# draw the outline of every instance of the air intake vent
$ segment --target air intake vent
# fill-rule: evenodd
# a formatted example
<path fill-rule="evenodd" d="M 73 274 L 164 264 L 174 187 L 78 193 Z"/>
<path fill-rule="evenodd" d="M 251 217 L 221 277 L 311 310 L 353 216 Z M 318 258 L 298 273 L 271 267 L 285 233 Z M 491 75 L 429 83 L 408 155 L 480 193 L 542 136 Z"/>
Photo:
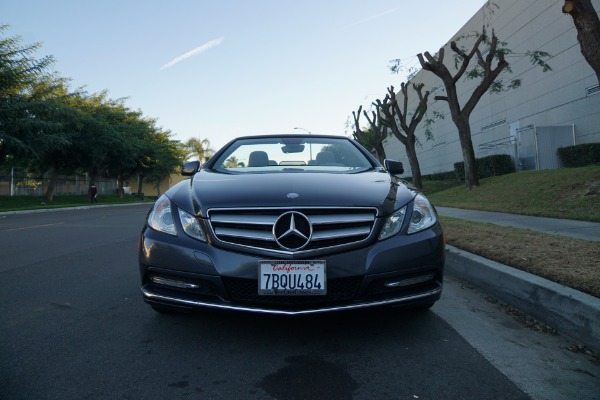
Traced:
<path fill-rule="evenodd" d="M 484 131 L 492 129 L 498 126 L 506 124 L 506 119 L 504 118 L 505 119 L 498 120 L 489 124 L 485 125 L 481 127 L 481 131 Z"/>
<path fill-rule="evenodd" d="M 588 88 L 586 88 L 586 96 L 589 96 L 600 93 L 600 85 L 596 85 Z"/>

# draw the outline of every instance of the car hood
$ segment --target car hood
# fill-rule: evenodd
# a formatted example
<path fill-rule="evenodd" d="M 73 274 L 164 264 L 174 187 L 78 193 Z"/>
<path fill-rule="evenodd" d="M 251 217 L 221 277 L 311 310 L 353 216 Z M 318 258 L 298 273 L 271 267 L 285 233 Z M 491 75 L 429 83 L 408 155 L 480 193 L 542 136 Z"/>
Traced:
<path fill-rule="evenodd" d="M 212 208 L 281 207 L 375 207 L 379 210 L 379 215 L 387 215 L 411 201 L 416 194 L 400 181 L 381 170 L 375 170 L 351 174 L 323 173 L 266 173 L 244 174 L 226 174 L 203 170 L 193 176 L 191 184 L 181 185 L 180 189 L 171 194 L 172 200 L 182 207 L 187 208 L 193 207 L 196 215 L 206 215 L 206 211 Z"/>

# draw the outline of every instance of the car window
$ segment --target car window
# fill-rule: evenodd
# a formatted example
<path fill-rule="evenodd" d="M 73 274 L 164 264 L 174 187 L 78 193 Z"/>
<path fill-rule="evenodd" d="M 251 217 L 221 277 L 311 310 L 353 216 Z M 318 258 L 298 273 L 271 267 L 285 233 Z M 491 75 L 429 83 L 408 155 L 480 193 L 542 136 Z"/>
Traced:
<path fill-rule="evenodd" d="M 241 139 L 231 144 L 226 150 L 214 163 L 212 168 L 218 171 L 232 173 L 280 172 L 300 171 L 313 172 L 354 172 L 369 169 L 374 166 L 371 162 L 351 141 L 344 139 L 310 137 L 304 138 L 293 137 L 271 138 L 262 138 Z"/>

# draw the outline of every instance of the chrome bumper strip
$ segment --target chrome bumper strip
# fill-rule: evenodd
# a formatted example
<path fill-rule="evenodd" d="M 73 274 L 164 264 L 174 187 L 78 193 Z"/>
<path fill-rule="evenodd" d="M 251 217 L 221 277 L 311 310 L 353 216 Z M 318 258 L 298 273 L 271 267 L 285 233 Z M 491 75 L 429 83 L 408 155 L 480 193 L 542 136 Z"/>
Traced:
<path fill-rule="evenodd" d="M 228 310 L 252 312 L 257 313 L 283 315 L 301 315 L 358 309 L 381 306 L 392 305 L 405 302 L 414 301 L 427 297 L 436 295 L 442 292 L 442 286 L 430 291 L 415 295 L 389 300 L 382 300 L 366 303 L 334 307 L 304 310 L 294 311 L 276 310 L 263 308 L 259 308 L 209 303 L 176 298 L 153 293 L 144 288 L 141 289 L 146 300 L 157 302 L 171 302 L 174 306 L 191 307 L 202 307 Z"/>

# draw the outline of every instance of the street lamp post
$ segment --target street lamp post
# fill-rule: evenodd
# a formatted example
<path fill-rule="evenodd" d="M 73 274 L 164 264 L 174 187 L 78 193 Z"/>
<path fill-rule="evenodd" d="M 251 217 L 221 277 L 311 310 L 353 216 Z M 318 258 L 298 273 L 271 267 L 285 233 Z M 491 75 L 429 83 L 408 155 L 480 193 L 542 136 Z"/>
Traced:
<path fill-rule="evenodd" d="M 312 160 L 312 142 L 309 142 L 309 152 L 310 160 Z M 294 130 L 301 130 L 306 131 L 310 136 L 312 133 L 306 129 L 299 127 L 294 127 Z"/>
<path fill-rule="evenodd" d="M 310 135 L 312 133 L 306 129 L 299 127 L 295 127 L 294 130 L 302 130 L 306 132 Z"/>

